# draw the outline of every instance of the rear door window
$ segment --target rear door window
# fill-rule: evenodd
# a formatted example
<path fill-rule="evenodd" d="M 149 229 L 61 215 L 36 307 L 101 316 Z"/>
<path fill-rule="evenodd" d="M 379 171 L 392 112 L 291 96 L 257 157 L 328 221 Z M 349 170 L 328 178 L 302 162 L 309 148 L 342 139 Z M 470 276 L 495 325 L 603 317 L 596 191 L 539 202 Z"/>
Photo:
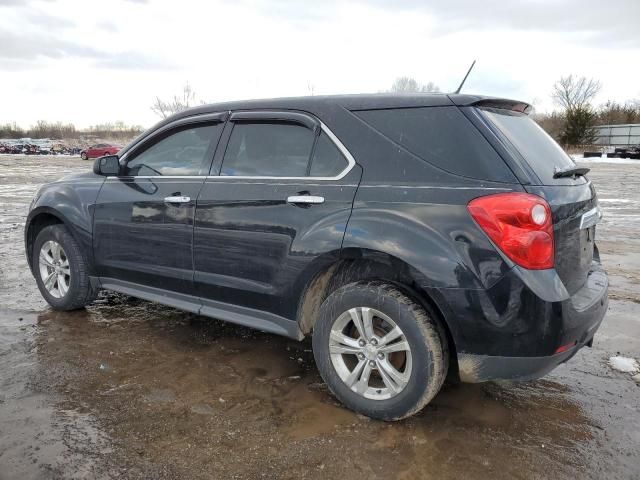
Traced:
<path fill-rule="evenodd" d="M 532 168 L 543 184 L 550 185 L 558 183 L 558 179 L 552 178 L 556 169 L 566 169 L 575 165 L 573 161 L 555 141 L 534 121 L 525 114 L 506 110 L 490 109 L 479 109 L 485 118 L 501 132 Z"/>
<path fill-rule="evenodd" d="M 310 157 L 315 138 L 314 132 L 307 128 L 298 124 L 276 123 L 243 123 L 235 124 L 225 152 L 220 175 L 233 176 L 303 177 L 307 175 Z"/>
<path fill-rule="evenodd" d="M 515 177 L 502 159 L 484 137 L 456 106 L 447 106 L 354 111 L 354 113 L 386 137 L 418 157 L 448 172 L 466 177 L 503 182 L 516 182 Z"/>

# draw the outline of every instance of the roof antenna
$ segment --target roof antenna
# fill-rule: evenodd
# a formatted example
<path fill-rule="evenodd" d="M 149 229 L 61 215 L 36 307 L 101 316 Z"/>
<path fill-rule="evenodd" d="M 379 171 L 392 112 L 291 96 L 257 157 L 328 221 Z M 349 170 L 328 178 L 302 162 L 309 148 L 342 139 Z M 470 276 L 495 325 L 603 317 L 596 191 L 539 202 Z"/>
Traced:
<path fill-rule="evenodd" d="M 467 72 L 464 78 L 458 88 L 454 93 L 457 94 L 459 94 L 466 80 L 474 66 L 475 66 L 476 60 L 474 60 Z"/>

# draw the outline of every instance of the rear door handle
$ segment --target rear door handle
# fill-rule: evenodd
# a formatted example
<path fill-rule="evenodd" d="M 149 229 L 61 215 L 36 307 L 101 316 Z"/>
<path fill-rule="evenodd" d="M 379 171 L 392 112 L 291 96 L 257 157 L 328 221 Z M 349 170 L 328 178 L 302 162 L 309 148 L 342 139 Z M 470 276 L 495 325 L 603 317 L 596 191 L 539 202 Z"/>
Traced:
<path fill-rule="evenodd" d="M 321 196 L 303 195 L 296 195 L 287 197 L 287 203 L 296 204 L 320 204 L 324 203 L 325 199 Z"/>
<path fill-rule="evenodd" d="M 189 203 L 191 199 L 187 196 L 169 196 L 164 198 L 164 202 L 167 203 Z"/>

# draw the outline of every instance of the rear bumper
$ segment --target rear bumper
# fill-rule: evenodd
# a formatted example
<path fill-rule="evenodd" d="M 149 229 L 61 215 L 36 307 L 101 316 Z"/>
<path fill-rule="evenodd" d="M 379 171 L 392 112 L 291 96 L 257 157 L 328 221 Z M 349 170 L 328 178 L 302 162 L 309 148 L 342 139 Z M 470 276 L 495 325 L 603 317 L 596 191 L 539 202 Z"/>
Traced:
<path fill-rule="evenodd" d="M 579 349 L 586 345 L 591 346 L 593 335 L 586 342 L 579 344 L 565 351 L 553 355 L 541 357 L 512 357 L 463 354 L 458 354 L 458 366 L 460 381 L 467 383 L 478 383 L 493 380 L 514 380 L 523 381 L 541 378 L 562 363 L 566 362 L 576 354 Z M 592 330 L 594 335 L 600 323 L 599 322 Z"/>
<path fill-rule="evenodd" d="M 499 379 L 512 380 L 528 380 L 542 377 L 561 363 L 566 362 L 582 347 L 590 344 L 605 315 L 608 304 L 608 277 L 598 262 L 594 262 L 584 286 L 571 296 L 548 279 L 549 271 L 543 274 L 542 281 L 532 282 L 530 276 L 514 270 L 489 290 L 461 291 L 441 293 L 446 296 L 451 315 L 446 319 L 455 322 L 454 339 L 457 353 L 459 374 L 462 381 L 473 383 Z M 553 298 L 554 293 L 561 290 L 565 293 Z"/>

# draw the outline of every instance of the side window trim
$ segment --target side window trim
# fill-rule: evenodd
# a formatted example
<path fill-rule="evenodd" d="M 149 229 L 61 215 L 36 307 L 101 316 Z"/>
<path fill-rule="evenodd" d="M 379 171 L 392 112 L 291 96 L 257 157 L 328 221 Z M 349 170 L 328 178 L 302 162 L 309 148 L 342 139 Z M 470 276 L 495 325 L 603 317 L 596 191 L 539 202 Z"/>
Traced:
<path fill-rule="evenodd" d="M 223 179 L 227 180 L 238 179 L 275 180 L 302 180 L 333 181 L 342 179 L 353 169 L 356 163 L 355 158 L 333 132 L 323 122 L 307 113 L 288 111 L 261 110 L 251 111 L 240 111 L 230 112 L 230 116 L 220 139 L 211 170 L 208 179 Z M 302 121 L 303 117 L 308 119 L 308 128 L 314 130 L 316 135 L 312 149 L 307 172 L 311 167 L 314 152 L 321 132 L 325 133 L 330 140 L 338 149 L 347 161 L 346 167 L 337 175 L 329 177 L 295 176 L 288 177 L 278 176 L 221 176 L 222 161 L 229 141 L 234 124 L 253 120 L 258 121 L 283 121 L 305 125 Z M 316 125 L 320 128 L 316 132 L 312 125 Z"/>
<path fill-rule="evenodd" d="M 307 165 L 306 175 L 305 178 L 309 178 L 313 163 L 316 150 L 320 137 L 322 133 L 322 129 L 320 128 L 316 128 L 318 129 L 314 132 L 315 136 L 314 140 L 310 154 L 309 161 Z"/>
<path fill-rule="evenodd" d="M 234 111 L 230 116 L 229 120 L 232 122 L 263 122 L 278 121 L 290 123 L 295 123 L 303 126 L 315 132 L 320 126 L 320 122 L 315 118 L 303 113 L 288 111 L 264 110 L 266 111 L 250 111 L 242 110 L 240 111 Z"/>

